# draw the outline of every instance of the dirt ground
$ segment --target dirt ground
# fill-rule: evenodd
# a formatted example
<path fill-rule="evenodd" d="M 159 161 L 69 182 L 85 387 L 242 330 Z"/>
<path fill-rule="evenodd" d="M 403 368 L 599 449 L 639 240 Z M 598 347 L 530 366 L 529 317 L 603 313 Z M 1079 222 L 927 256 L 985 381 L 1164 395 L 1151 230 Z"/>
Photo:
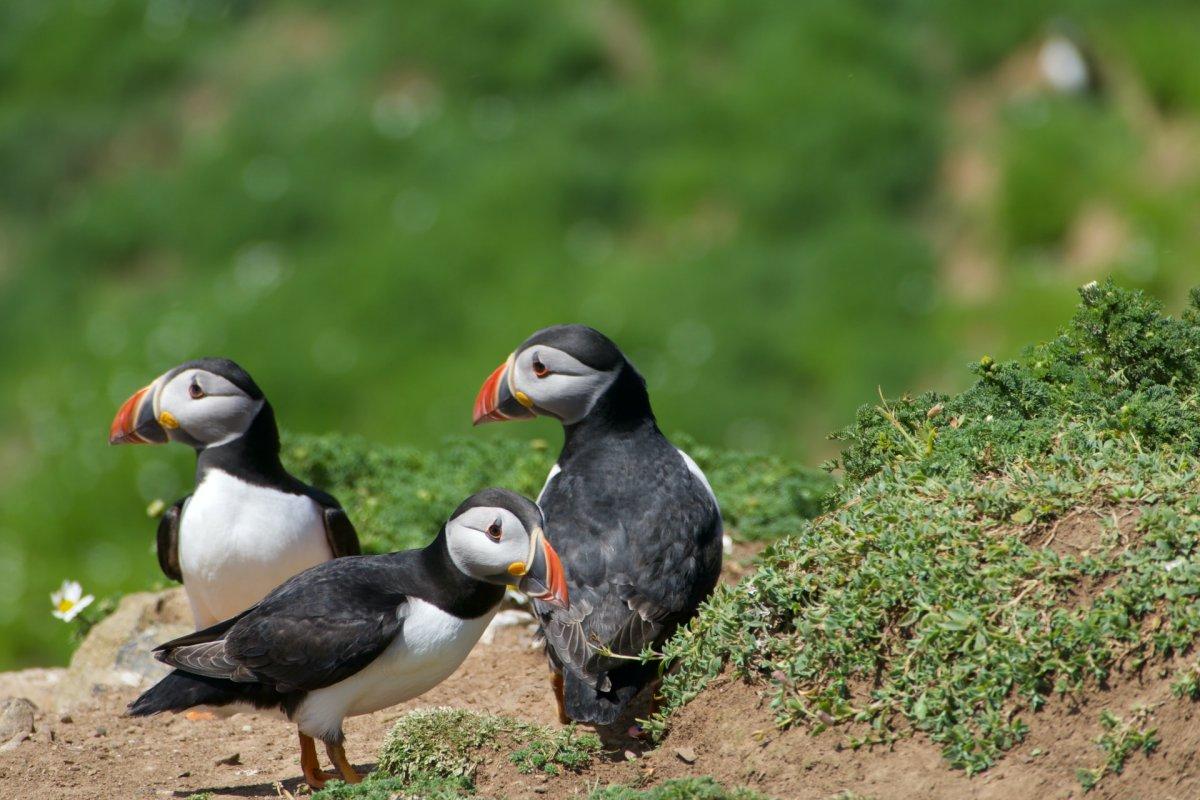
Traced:
<path fill-rule="evenodd" d="M 815 737 L 802 729 L 777 731 L 765 690 L 725 676 L 678 715 L 673 730 L 659 748 L 642 747 L 621 735 L 605 736 L 606 753 L 583 773 L 551 777 L 520 775 L 502 753 L 491 757 L 476 776 L 481 797 L 566 798 L 586 796 L 595 786 L 613 783 L 648 785 L 687 775 L 710 775 L 729 786 L 747 785 L 777 799 L 828 800 L 846 792 L 874 800 L 1055 799 L 1084 797 L 1074 770 L 1103 764 L 1104 753 L 1095 745 L 1101 708 L 1125 717 L 1138 704 L 1153 710 L 1147 724 L 1157 726 L 1163 743 L 1152 755 L 1132 754 L 1121 775 L 1109 775 L 1086 797 L 1090 800 L 1181 800 L 1200 797 L 1200 705 L 1171 698 L 1169 687 L 1176 665 L 1165 665 L 1121 681 L 1118 689 L 1094 693 L 1078 703 L 1056 701 L 1040 713 L 1023 715 L 1031 728 L 1029 737 L 992 770 L 973 778 L 947 768 L 936 746 L 918 735 L 884 746 L 854 750 L 847 746 L 848 736 L 863 732 L 838 728 Z M 194 722 L 177 715 L 135 720 L 120 717 L 126 703 L 136 695 L 133 690 L 106 694 L 65 717 L 41 711 L 33 737 L 0 754 L 0 799 L 11 800 L 182 798 L 207 791 L 217 798 L 275 798 L 308 793 L 300 778 L 295 728 L 282 720 L 254 714 Z M 520 625 L 499 629 L 492 644 L 479 644 L 453 677 L 419 699 L 369 716 L 347 720 L 347 753 L 360 771 L 370 771 L 390 725 L 405 712 L 418 707 L 448 706 L 503 714 L 554 725 L 555 715 L 543 655 L 533 647 L 531 630 Z"/>

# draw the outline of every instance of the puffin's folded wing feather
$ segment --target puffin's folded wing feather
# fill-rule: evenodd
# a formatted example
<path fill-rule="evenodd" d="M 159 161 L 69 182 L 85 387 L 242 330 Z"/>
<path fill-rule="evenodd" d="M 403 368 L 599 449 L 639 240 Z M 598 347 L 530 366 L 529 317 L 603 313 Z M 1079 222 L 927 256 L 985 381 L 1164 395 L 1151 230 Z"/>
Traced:
<path fill-rule="evenodd" d="M 158 523 L 156 538 L 156 550 L 159 564 L 165 576 L 176 582 L 182 582 L 182 573 L 179 561 L 179 530 L 183 507 L 190 497 L 190 494 L 181 499 L 165 510 Z"/>
<path fill-rule="evenodd" d="M 309 691 L 331 685 L 356 673 L 377 657 L 401 632 L 406 595 L 395 587 L 393 572 L 376 558 L 354 557 L 330 560 L 297 575 L 279 587 L 225 631 L 211 652 L 193 641 L 164 654 L 163 660 L 178 659 L 180 668 L 200 674 L 211 674 L 202 670 L 230 669 L 223 677 L 245 682 L 256 681 L 285 692 L 299 690 Z"/>
<path fill-rule="evenodd" d="M 236 680 L 239 675 L 244 679 L 248 677 L 236 662 L 229 658 L 225 650 L 225 640 L 219 640 L 175 648 L 167 652 L 164 662 L 172 666 L 194 674 L 217 678 L 231 679 Z"/>
<path fill-rule="evenodd" d="M 361 548 L 356 530 L 345 511 L 340 507 L 324 509 L 324 519 L 327 541 L 335 558 L 361 554 Z"/>
<path fill-rule="evenodd" d="M 362 551 L 357 532 L 352 522 L 336 498 L 323 491 L 307 485 L 303 485 L 303 491 L 321 508 L 327 542 L 334 558 L 359 555 Z"/>

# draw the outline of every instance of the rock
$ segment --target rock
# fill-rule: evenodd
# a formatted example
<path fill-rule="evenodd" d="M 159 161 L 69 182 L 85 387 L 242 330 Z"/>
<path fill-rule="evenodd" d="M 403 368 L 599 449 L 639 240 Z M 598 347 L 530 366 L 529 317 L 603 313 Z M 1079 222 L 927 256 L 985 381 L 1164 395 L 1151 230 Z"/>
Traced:
<path fill-rule="evenodd" d="M 72 715 L 68 713 L 64 713 L 59 716 L 59 722 L 63 724 L 70 724 L 74 722 Z"/>
<path fill-rule="evenodd" d="M 29 736 L 34 730 L 34 718 L 37 710 L 35 705 L 26 698 L 8 698 L 0 702 L 0 742 L 6 742 L 19 735 Z"/>
<path fill-rule="evenodd" d="M 55 699 L 59 690 L 61 681 L 66 672 L 64 668 L 33 668 L 22 670 L 0 673 L 0 698 L 13 697 L 22 697 L 28 699 L 39 708 L 45 709 L 52 708 L 55 704 Z"/>
<path fill-rule="evenodd" d="M 167 674 L 170 669 L 154 659 L 150 652 L 157 644 L 192 631 L 193 627 L 189 605 L 181 587 L 157 593 L 138 593 L 125 596 L 112 614 L 96 625 L 76 651 L 55 695 L 55 706 L 58 711 L 64 712 L 108 691 L 133 688 L 144 689 Z"/>
<path fill-rule="evenodd" d="M 6 752 L 15 749 L 23 742 L 30 738 L 30 733 L 22 732 L 16 734 L 6 742 L 0 746 L 0 752 Z"/>
<path fill-rule="evenodd" d="M 680 747 L 675 750 L 675 753 L 678 758 L 685 763 L 692 764 L 697 760 L 697 755 L 693 748 L 687 747 Z"/>
<path fill-rule="evenodd" d="M 240 753 L 236 752 L 215 760 L 214 764 L 217 765 L 235 766 L 241 764 Z"/>

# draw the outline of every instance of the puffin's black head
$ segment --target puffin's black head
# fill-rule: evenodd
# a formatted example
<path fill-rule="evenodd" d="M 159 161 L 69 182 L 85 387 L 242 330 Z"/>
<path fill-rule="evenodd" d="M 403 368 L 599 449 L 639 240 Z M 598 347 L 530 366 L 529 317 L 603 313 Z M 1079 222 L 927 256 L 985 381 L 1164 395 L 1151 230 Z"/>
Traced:
<path fill-rule="evenodd" d="M 184 363 L 168 371 L 130 397 L 120 408 L 110 428 L 110 444 L 182 442 L 198 449 L 228 443 L 244 434 L 265 404 L 265 397 L 253 379 L 235 362 L 222 358 L 203 358 Z"/>
<path fill-rule="evenodd" d="M 474 408 L 474 424 L 545 415 L 554 417 L 566 424 L 574 424 L 586 416 L 624 370 L 636 375 L 623 354 L 609 338 L 593 328 L 577 324 L 551 326 L 536 332 L 517 348 L 486 380 L 476 398 Z"/>
<path fill-rule="evenodd" d="M 457 508 L 445 525 L 446 544 L 452 560 L 459 570 L 475 579 L 502 585 L 514 584 L 527 595 L 564 608 L 568 607 L 567 587 L 562 566 L 557 555 L 544 534 L 544 519 L 540 508 L 530 500 L 507 489 L 489 488 L 472 495 Z"/>

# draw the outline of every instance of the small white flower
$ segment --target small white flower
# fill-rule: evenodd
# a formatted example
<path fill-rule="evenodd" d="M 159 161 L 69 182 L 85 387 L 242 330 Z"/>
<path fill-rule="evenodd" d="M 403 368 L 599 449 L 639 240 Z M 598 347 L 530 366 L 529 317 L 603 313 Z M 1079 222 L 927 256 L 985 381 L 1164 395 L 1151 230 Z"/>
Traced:
<path fill-rule="evenodd" d="M 65 580 L 59 590 L 50 594 L 53 607 L 52 615 L 65 622 L 71 622 L 80 612 L 94 601 L 94 595 L 83 595 L 81 585 L 75 581 Z"/>
<path fill-rule="evenodd" d="M 1162 566 L 1165 572 L 1171 572 L 1187 563 L 1186 559 L 1181 557 L 1165 563 Z"/>

